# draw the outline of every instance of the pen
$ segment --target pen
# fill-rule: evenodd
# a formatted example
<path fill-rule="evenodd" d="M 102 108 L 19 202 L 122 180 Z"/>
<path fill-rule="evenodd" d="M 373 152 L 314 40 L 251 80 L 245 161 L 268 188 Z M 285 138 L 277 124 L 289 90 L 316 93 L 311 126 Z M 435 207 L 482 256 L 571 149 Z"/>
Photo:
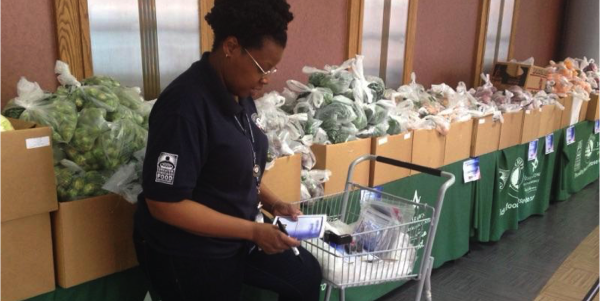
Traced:
<path fill-rule="evenodd" d="M 279 220 L 278 218 L 276 221 L 276 222 L 281 232 L 282 231 L 285 235 L 289 236 L 289 235 L 284 226 Z M 297 247 L 292 247 L 293 253 L 294 251 L 295 256 L 299 256 L 298 257 L 302 262 L 302 257 L 298 255 L 300 255 L 299 251 Z"/>

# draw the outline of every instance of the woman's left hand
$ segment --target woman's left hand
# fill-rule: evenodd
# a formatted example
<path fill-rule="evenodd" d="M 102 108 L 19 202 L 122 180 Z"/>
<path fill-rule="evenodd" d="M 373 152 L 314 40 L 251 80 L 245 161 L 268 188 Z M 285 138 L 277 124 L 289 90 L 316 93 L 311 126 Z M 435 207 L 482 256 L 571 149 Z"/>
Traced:
<path fill-rule="evenodd" d="M 297 206 L 290 203 L 288 203 L 281 201 L 277 201 L 272 207 L 273 215 L 278 216 L 291 216 L 293 220 L 297 220 L 297 217 L 302 214 L 301 210 L 298 209 Z"/>

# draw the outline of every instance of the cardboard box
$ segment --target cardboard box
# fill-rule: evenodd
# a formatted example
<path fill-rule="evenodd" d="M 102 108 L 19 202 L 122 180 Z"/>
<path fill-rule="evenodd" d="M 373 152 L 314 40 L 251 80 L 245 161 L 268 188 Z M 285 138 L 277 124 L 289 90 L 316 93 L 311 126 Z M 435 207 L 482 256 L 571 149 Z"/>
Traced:
<path fill-rule="evenodd" d="M 451 123 L 450 129 L 446 137 L 443 166 L 469 158 L 471 147 L 471 140 L 473 128 L 473 121 L 471 120 L 461 122 Z"/>
<path fill-rule="evenodd" d="M 55 290 L 55 285 L 50 218 L 49 212 L 8 221 L 1 224 L 1 258 L 2 262 L 1 275 L 1 300 L 8 301 L 26 299 Z"/>
<path fill-rule="evenodd" d="M 475 157 L 498 150 L 501 130 L 501 123 L 498 121 L 494 121 L 492 116 L 485 116 L 487 117 L 475 118 L 473 120 L 473 129 L 471 145 L 471 157 Z"/>
<path fill-rule="evenodd" d="M 586 114 L 586 120 L 593 121 L 600 119 L 599 97 L 597 93 L 591 93 L 590 96 L 590 100 L 588 106 L 588 108 Z"/>
<path fill-rule="evenodd" d="M 412 162 L 413 138 L 413 132 L 407 132 L 396 135 L 383 137 L 374 137 L 372 140 L 372 149 L 371 153 L 378 156 L 382 156 L 409 163 Z M 373 187 L 400 179 L 410 175 L 410 169 L 401 168 L 387 164 L 371 161 L 370 174 L 370 183 L 369 185 Z"/>
<path fill-rule="evenodd" d="M 275 159 L 275 165 L 270 169 L 265 171 L 261 181 L 261 186 L 264 185 L 278 197 L 282 200 L 288 202 L 295 202 L 300 201 L 301 170 L 302 168 L 301 161 L 302 157 L 301 154 L 295 154 L 291 156 L 282 157 Z"/>
<path fill-rule="evenodd" d="M 504 123 L 502 123 L 499 144 L 498 149 L 503 149 L 508 148 L 521 143 L 521 138 L 523 126 L 524 111 L 521 111 L 513 113 L 506 113 L 502 114 L 504 119 Z"/>
<path fill-rule="evenodd" d="M 530 142 L 539 138 L 540 127 L 542 114 L 542 109 L 535 109 L 533 110 L 526 110 L 524 116 L 523 121 L 521 141 L 521 144 Z"/>
<path fill-rule="evenodd" d="M 136 266 L 137 262 L 132 239 L 133 227 L 133 217 L 135 206 L 129 203 L 119 196 L 112 194 L 68 202 L 60 202 L 58 211 L 52 213 L 52 220 L 55 254 L 55 261 L 58 286 L 65 288 L 70 287 Z"/>
<path fill-rule="evenodd" d="M 582 121 L 586 120 L 587 113 L 590 101 L 583 101 L 581 105 L 581 106 L 579 114 L 578 121 Z"/>
<path fill-rule="evenodd" d="M 538 135 L 540 137 L 546 136 L 558 129 L 555 126 L 555 111 L 561 111 L 554 105 L 546 105 L 541 108 L 542 110 L 540 118 L 540 125 Z"/>
<path fill-rule="evenodd" d="M 564 106 L 564 110 L 562 110 L 561 116 L 560 129 L 570 126 L 570 122 L 572 109 L 573 105 L 573 99 L 571 95 L 568 96 L 559 98 L 559 102 Z"/>
<path fill-rule="evenodd" d="M 422 129 L 414 131 L 413 151 L 412 158 L 412 163 L 428 167 L 434 168 L 443 167 L 445 151 L 446 137 L 442 135 L 435 129 Z M 411 169 L 411 175 L 420 173 Z"/>
<path fill-rule="evenodd" d="M 548 71 L 544 68 L 536 66 L 516 63 L 504 62 L 497 62 L 494 67 L 491 79 L 493 86 L 500 90 L 509 88 L 512 86 L 519 86 L 527 90 L 536 92 L 545 88 L 548 75 Z"/>
<path fill-rule="evenodd" d="M 366 138 L 339 144 L 323 145 L 316 144 L 311 147 L 317 159 L 314 169 L 329 169 L 332 173 L 328 182 L 324 183 L 324 189 L 326 195 L 344 191 L 347 177 L 348 169 L 351 163 L 360 156 L 366 155 L 371 153 L 371 138 Z M 356 184 L 367 186 L 369 184 L 370 168 L 369 162 L 364 162 L 356 166 L 352 180 Z"/>
<path fill-rule="evenodd" d="M 10 119 L 15 130 L 0 133 L 1 155 L 1 173 L 2 177 L 1 186 L 2 199 L 1 206 L 1 221 L 3 222 L 38 214 L 53 211 L 58 208 L 55 178 L 53 166 L 53 154 L 51 144 L 51 129 L 47 127 L 41 127 L 35 124 L 19 120 Z"/>

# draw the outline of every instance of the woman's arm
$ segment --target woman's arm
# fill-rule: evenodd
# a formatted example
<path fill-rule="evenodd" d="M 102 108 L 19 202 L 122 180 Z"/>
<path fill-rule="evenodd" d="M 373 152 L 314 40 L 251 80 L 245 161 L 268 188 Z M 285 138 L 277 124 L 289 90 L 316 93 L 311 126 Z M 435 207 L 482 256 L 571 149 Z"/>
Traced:
<path fill-rule="evenodd" d="M 267 253 L 276 253 L 281 252 L 293 246 L 299 246 L 299 241 L 285 235 L 274 225 L 257 223 L 238 218 L 221 213 L 199 203 L 189 200 L 183 200 L 179 202 L 162 202 L 146 199 L 150 213 L 155 218 L 161 221 L 197 235 L 202 236 L 229 238 L 238 238 L 253 241 Z"/>

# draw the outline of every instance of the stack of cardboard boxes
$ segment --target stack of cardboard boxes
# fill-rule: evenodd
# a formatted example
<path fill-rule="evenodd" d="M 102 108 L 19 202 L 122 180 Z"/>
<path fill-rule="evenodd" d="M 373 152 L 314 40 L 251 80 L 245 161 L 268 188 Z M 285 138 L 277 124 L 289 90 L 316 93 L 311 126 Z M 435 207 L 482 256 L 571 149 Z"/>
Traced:
<path fill-rule="evenodd" d="M 1 279 L 1 299 L 7 301 L 24 299 L 54 290 L 55 286 L 52 237 L 50 217 L 50 212 L 58 210 L 53 165 L 53 155 L 51 145 L 51 130 L 47 127 L 39 127 L 34 124 L 18 120 L 10 120 L 15 130 L 1 133 L 1 172 L 2 176 L 1 187 L 2 194 L 1 209 L 2 236 L 1 257 L 2 262 Z"/>

